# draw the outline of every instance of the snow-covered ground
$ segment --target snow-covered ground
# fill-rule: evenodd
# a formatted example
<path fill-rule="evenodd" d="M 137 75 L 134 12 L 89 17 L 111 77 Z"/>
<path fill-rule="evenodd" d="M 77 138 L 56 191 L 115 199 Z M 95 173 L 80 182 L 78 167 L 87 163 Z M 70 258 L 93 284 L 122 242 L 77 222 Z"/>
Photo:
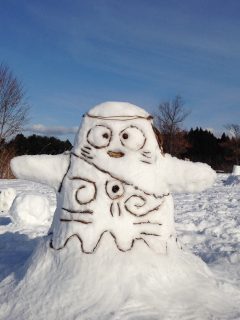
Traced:
<path fill-rule="evenodd" d="M 200 257 L 209 267 L 220 281 L 222 280 L 224 285 L 231 284 L 240 289 L 240 179 L 230 177 L 225 174 L 219 174 L 216 182 L 212 188 L 204 192 L 195 194 L 182 194 L 174 195 L 176 228 L 178 235 L 183 247 Z M 36 225 L 31 225 L 24 221 L 14 223 L 10 212 L 0 212 L 0 288 L 2 280 L 12 273 L 17 273 L 20 268 L 26 261 L 36 247 L 42 236 L 47 234 L 51 223 L 51 218 L 55 209 L 56 197 L 53 189 L 47 186 L 22 180 L 0 180 L 0 191 L 9 188 L 14 188 L 18 194 L 38 194 L 48 198 L 50 206 L 48 223 Z"/>

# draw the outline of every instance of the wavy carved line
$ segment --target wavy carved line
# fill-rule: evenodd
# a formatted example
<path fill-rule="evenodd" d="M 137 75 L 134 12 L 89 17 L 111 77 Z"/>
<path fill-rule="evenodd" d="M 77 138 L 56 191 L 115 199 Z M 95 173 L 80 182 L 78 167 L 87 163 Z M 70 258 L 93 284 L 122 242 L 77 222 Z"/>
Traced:
<path fill-rule="evenodd" d="M 49 246 L 53 249 L 58 251 L 64 248 L 67 244 L 73 237 L 77 237 L 81 245 L 81 249 L 83 253 L 88 254 L 93 254 L 97 248 L 104 234 L 108 232 L 113 238 L 117 248 L 119 251 L 124 252 L 130 251 L 133 247 L 136 241 L 139 240 L 143 241 L 148 247 L 150 247 L 149 246 L 145 239 L 144 239 L 140 237 L 132 240 L 130 248 L 129 248 L 125 250 L 120 248 L 115 235 L 111 232 L 107 230 L 103 231 L 98 240 L 95 246 L 92 251 L 85 251 L 83 247 L 83 241 L 79 234 L 74 234 L 67 238 L 62 247 L 56 248 L 53 245 L 53 241 L 51 238 Z"/>

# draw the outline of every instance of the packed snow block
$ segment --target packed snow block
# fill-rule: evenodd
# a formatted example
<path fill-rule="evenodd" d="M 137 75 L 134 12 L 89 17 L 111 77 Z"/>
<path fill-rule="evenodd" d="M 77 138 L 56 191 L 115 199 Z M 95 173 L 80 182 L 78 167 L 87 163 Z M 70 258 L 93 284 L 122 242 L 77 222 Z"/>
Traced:
<path fill-rule="evenodd" d="M 13 202 L 13 201 L 16 196 L 16 190 L 12 188 L 6 188 L 8 189 L 0 190 L 0 211 L 7 212 L 10 208 Z"/>
<path fill-rule="evenodd" d="M 27 194 L 23 193 L 18 195 L 13 202 L 11 207 L 9 213 L 15 223 L 19 225 L 31 226 L 40 225 L 48 225 L 51 218 L 51 215 L 49 211 L 50 204 L 48 198 L 42 195 L 36 194 Z"/>

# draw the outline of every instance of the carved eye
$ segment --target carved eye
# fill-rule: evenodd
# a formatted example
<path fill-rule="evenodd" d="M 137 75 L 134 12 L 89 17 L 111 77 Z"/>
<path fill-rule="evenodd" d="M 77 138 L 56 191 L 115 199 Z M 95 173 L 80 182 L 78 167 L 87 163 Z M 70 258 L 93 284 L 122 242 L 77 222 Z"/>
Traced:
<path fill-rule="evenodd" d="M 105 187 L 106 191 L 108 195 L 112 200 L 120 198 L 123 194 L 124 193 L 124 189 L 123 185 L 120 181 L 116 180 L 110 180 L 112 181 L 107 181 Z"/>
<path fill-rule="evenodd" d="M 96 125 L 96 126 L 89 130 L 87 136 L 87 141 L 94 147 L 99 149 L 102 148 L 107 147 L 109 144 L 111 139 L 112 133 L 111 129 L 105 126 L 101 125 Z"/>
<path fill-rule="evenodd" d="M 144 134 L 140 129 L 135 126 L 130 126 L 120 132 L 120 138 L 122 145 L 128 148 L 133 150 L 137 150 L 141 149 L 144 145 L 146 141 L 146 138 Z"/>

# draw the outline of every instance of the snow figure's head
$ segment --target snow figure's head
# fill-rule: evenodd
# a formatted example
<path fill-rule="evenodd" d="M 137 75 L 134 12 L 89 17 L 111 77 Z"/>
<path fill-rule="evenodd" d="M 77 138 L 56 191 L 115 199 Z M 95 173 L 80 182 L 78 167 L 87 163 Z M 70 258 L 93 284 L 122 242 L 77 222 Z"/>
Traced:
<path fill-rule="evenodd" d="M 88 112 L 84 117 L 84 122 L 82 127 L 76 138 L 74 149 L 75 152 L 96 165 L 100 162 L 108 167 L 110 166 L 116 168 L 126 170 L 126 163 L 134 167 L 141 165 L 141 162 L 150 164 L 156 161 L 156 151 L 159 152 L 159 147 L 155 138 L 151 122 L 152 117 L 142 109 L 129 103 L 113 103 L 109 102 L 97 106 Z"/>
<path fill-rule="evenodd" d="M 34 157 L 28 156 L 17 158 L 12 161 L 12 169 L 18 177 L 30 179 L 48 183 L 58 189 L 58 202 L 51 230 L 52 232 L 51 247 L 56 250 L 60 250 L 71 244 L 72 241 L 78 241 L 80 251 L 89 254 L 93 253 L 101 246 L 107 247 L 114 245 L 116 250 L 123 252 L 133 250 L 137 242 L 159 253 L 166 253 L 171 244 L 176 244 L 173 214 L 173 203 L 170 192 L 193 191 L 200 191 L 211 185 L 215 177 L 214 171 L 208 165 L 179 160 L 168 155 L 164 155 L 156 139 L 152 125 L 152 118 L 146 111 L 132 104 L 119 102 L 108 102 L 97 106 L 89 111 L 83 118 L 83 122 L 76 137 L 74 147 L 70 154 L 58 156 L 40 156 Z"/>

